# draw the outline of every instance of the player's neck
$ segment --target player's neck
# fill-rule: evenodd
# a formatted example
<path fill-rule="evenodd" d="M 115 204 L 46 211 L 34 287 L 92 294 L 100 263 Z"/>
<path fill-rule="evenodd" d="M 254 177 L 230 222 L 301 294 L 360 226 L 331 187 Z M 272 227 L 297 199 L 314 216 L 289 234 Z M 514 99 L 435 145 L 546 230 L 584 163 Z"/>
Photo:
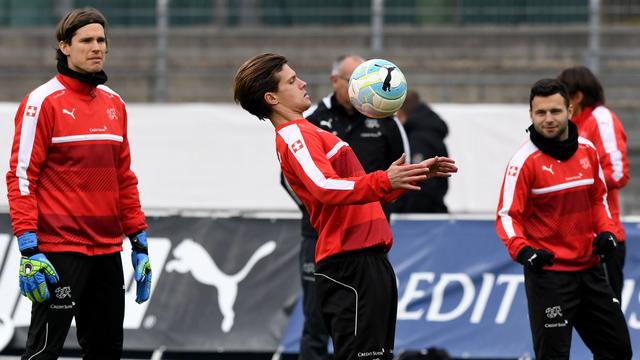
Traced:
<path fill-rule="evenodd" d="M 277 127 L 287 122 L 295 120 L 302 119 L 303 117 L 302 113 L 297 112 L 289 109 L 273 109 L 270 119 L 274 127 Z"/>

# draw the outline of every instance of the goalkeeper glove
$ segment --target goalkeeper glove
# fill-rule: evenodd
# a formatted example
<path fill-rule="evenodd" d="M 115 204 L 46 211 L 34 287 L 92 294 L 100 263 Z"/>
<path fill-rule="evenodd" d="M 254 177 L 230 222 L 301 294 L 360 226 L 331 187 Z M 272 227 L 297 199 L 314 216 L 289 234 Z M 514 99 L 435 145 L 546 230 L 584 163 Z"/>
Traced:
<path fill-rule="evenodd" d="M 593 247 L 593 255 L 599 255 L 608 256 L 614 251 L 617 246 L 617 240 L 615 236 L 610 232 L 606 231 L 597 235 L 592 243 Z"/>
<path fill-rule="evenodd" d="M 56 271 L 45 255 L 40 252 L 37 246 L 37 235 L 33 232 L 26 232 L 18 237 L 19 248 L 22 255 L 19 270 L 19 285 L 21 294 L 25 296 L 35 303 L 41 303 L 48 300 L 50 296 L 47 283 L 54 284 L 58 282 L 59 278 Z"/>
<path fill-rule="evenodd" d="M 148 254 L 148 246 L 146 233 L 144 230 L 129 236 L 132 247 L 132 263 L 134 270 L 134 277 L 137 285 L 136 296 L 136 303 L 142 303 L 149 300 L 152 277 L 152 273 L 151 266 Z"/>
<path fill-rule="evenodd" d="M 535 249 L 530 246 L 526 246 L 520 250 L 517 256 L 517 261 L 525 267 L 533 272 L 538 273 L 542 272 L 544 266 L 549 265 L 553 265 L 555 256 L 553 253 L 548 251 L 544 249 Z"/>

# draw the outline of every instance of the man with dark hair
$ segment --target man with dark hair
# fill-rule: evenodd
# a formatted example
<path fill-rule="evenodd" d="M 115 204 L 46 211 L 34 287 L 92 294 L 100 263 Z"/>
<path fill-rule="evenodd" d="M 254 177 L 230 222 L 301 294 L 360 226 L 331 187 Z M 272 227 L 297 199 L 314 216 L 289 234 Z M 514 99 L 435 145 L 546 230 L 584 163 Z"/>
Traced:
<path fill-rule="evenodd" d="M 404 153 L 409 154 L 406 137 L 401 124 L 393 117 L 378 119 L 368 118 L 359 112 L 352 106 L 348 93 L 349 78 L 357 66 L 365 61 L 361 56 L 351 54 L 338 57 L 332 65 L 331 73 L 329 78 L 334 91 L 304 113 L 306 119 L 312 124 L 337 136 L 351 147 L 366 173 L 387 169 L 390 165 Z M 315 301 L 315 251 L 318 234 L 311 224 L 307 210 L 283 178 L 282 184 L 301 209 L 302 214 L 301 227 L 302 238 L 300 260 L 304 322 L 300 345 L 299 359 L 304 360 L 320 360 L 329 358 L 328 349 L 329 335 L 324 325 Z M 391 209 L 390 204 L 381 204 L 388 219 Z M 423 187 L 439 178 L 422 184 Z"/>
<path fill-rule="evenodd" d="M 532 124 L 529 128 L 530 140 L 521 147 L 508 164 L 501 191 L 497 214 L 497 233 L 506 246 L 511 257 L 523 265 L 529 317 L 535 353 L 537 359 L 569 359 L 572 329 L 575 328 L 596 359 L 631 360 L 632 353 L 629 334 L 619 301 L 606 281 L 599 255 L 611 254 L 615 245 L 614 226 L 606 202 L 606 189 L 596 150 L 592 143 L 578 135 L 577 127 L 569 120 L 572 112 L 566 87 L 557 79 L 542 79 L 533 85 L 529 99 Z"/>
<path fill-rule="evenodd" d="M 59 23 L 56 32 L 57 40 L 58 75 L 28 94 L 20 104 L 15 119 L 15 133 L 7 178 L 8 197 L 13 229 L 22 255 L 19 273 L 20 289 L 33 303 L 24 359 L 57 359 L 61 352 L 71 323 L 75 316 L 78 340 L 85 359 L 120 359 L 123 344 L 124 296 L 125 290 L 121 256 L 123 236 L 128 234 L 132 244 L 132 258 L 137 286 L 137 302 L 142 303 L 150 297 L 151 269 L 148 254 L 145 218 L 140 206 L 136 175 L 130 169 L 131 162 L 127 132 L 127 115 L 125 105 L 117 93 L 103 85 L 107 79 L 103 66 L 107 50 L 106 20 L 98 10 L 91 8 L 71 10 Z"/>
<path fill-rule="evenodd" d="M 418 93 L 414 90 L 409 90 L 405 100 L 397 116 L 406 131 L 411 150 L 411 163 L 417 163 L 425 159 L 437 156 L 449 156 L 444 140 L 448 133 L 448 128 L 445 122 L 425 102 L 421 101 Z M 439 178 L 425 183 L 419 191 L 409 193 L 394 204 L 394 212 L 403 213 L 447 213 L 448 210 L 444 202 L 444 198 L 448 190 L 448 178 Z"/>
<path fill-rule="evenodd" d="M 621 299 L 622 290 L 624 281 L 623 270 L 626 253 L 625 241 L 626 237 L 623 225 L 620 219 L 620 212 L 619 191 L 628 183 L 630 175 L 625 130 L 614 112 L 605 106 L 605 98 L 602 86 L 596 76 L 587 68 L 582 66 L 565 69 L 557 78 L 567 86 L 573 109 L 572 121 L 577 125 L 579 135 L 591 141 L 598 151 L 601 166 L 603 170 L 608 193 L 608 203 L 611 214 L 616 227 L 614 233 L 617 239 L 617 245 L 612 255 L 604 258 L 604 262 L 610 283 L 618 299 Z"/>
<path fill-rule="evenodd" d="M 235 77 L 234 99 L 246 110 L 261 119 L 269 118 L 276 131 L 276 149 L 281 168 L 288 183 L 309 212 L 312 226 L 320 231 L 315 253 L 317 302 L 325 324 L 332 338 L 337 360 L 354 360 L 393 359 L 393 354 L 397 305 L 397 289 L 393 270 L 385 254 L 392 246 L 392 233 L 379 201 L 391 201 L 407 190 L 418 190 L 417 183 L 436 176 L 448 176 L 457 170 L 452 159 L 442 157 L 429 159 L 418 164 L 404 165 L 404 154 L 385 171 L 381 170 L 366 174 L 350 146 L 336 136 L 313 125 L 303 118 L 303 113 L 311 104 L 306 88 L 306 83 L 299 78 L 283 56 L 272 54 L 262 54 L 247 60 L 239 69 Z"/>

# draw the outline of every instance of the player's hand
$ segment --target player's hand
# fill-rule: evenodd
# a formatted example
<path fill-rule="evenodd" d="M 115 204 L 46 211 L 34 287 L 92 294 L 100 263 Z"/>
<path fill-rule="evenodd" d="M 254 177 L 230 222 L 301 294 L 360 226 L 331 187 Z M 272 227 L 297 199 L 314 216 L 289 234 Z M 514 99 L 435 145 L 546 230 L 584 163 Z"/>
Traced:
<path fill-rule="evenodd" d="M 593 255 L 599 255 L 608 256 L 614 251 L 617 246 L 617 240 L 614 234 L 610 232 L 606 231 L 597 235 L 593 241 L 592 246 L 593 244 Z"/>
<path fill-rule="evenodd" d="M 429 170 L 427 166 L 421 163 L 419 164 L 405 164 L 406 156 L 403 152 L 400 158 L 393 162 L 387 170 L 387 173 L 392 189 L 420 190 L 420 187 L 415 185 L 417 183 L 426 180 L 427 176 L 426 174 Z"/>
<path fill-rule="evenodd" d="M 427 179 L 435 177 L 450 177 L 452 173 L 456 173 L 458 170 L 454 160 L 447 157 L 441 157 L 438 156 L 424 160 L 420 164 L 425 165 L 428 169 L 426 175 Z"/>
<path fill-rule="evenodd" d="M 151 265 L 148 254 L 148 245 L 146 233 L 144 230 L 129 236 L 132 247 L 132 252 L 131 257 L 134 270 L 134 276 L 137 288 L 136 293 L 136 303 L 143 303 L 149 299 L 152 279 L 152 274 Z"/>
<path fill-rule="evenodd" d="M 517 256 L 517 261 L 525 267 L 532 271 L 536 273 L 540 273 L 543 269 L 543 267 L 549 265 L 553 265 L 555 256 L 553 253 L 544 249 L 535 249 L 530 246 L 526 246 L 520 250 Z"/>
<path fill-rule="evenodd" d="M 50 296 L 47 284 L 56 284 L 59 280 L 58 274 L 46 256 L 40 252 L 37 246 L 37 235 L 33 232 L 26 232 L 18 237 L 19 248 L 22 255 L 19 268 L 19 285 L 21 294 L 25 296 L 35 303 L 40 303 L 48 300 Z"/>

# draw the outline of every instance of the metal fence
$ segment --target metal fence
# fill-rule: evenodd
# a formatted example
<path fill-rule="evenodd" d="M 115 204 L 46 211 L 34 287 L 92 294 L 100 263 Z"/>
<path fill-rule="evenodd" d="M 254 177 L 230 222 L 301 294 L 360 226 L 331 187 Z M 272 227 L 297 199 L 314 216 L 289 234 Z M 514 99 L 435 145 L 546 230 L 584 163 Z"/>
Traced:
<path fill-rule="evenodd" d="M 343 25 L 369 24 L 372 13 L 372 0 L 169 0 L 171 26 L 213 25 L 226 27 L 243 26 Z M 467 25 L 474 24 L 550 24 L 587 23 L 589 15 L 590 0 L 455 0 L 385 0 L 384 5 L 385 23 L 390 24 L 416 25 L 439 24 Z M 113 25 L 124 26 L 155 26 L 157 18 L 156 14 L 157 0 L 0 0 L 0 26 L 53 26 L 65 11 L 72 7 L 93 6 L 103 11 Z M 600 0 L 603 21 L 609 24 L 636 24 L 640 22 L 640 4 L 633 0 Z"/>

